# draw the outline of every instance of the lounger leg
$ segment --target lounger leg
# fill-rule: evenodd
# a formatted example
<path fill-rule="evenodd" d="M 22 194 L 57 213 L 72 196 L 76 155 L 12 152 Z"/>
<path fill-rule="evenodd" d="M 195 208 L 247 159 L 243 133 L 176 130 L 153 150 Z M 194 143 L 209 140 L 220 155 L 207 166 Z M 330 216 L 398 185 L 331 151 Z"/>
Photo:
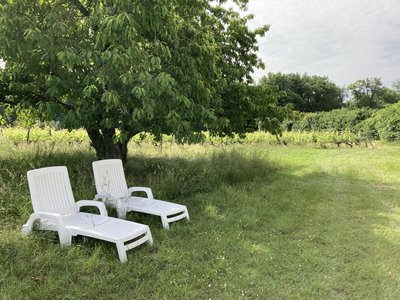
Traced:
<path fill-rule="evenodd" d="M 187 208 L 186 207 L 185 212 L 187 220 L 190 220 L 189 215 Z"/>
<path fill-rule="evenodd" d="M 58 231 L 59 237 L 59 239 L 61 247 L 69 247 L 71 244 L 72 239 L 72 235 L 69 234 L 62 230 L 60 230 Z"/>
<path fill-rule="evenodd" d="M 150 237 L 149 238 L 147 242 L 150 244 L 148 245 L 153 245 L 154 243 L 150 229 L 149 228 L 146 234 Z"/>
<path fill-rule="evenodd" d="M 67 247 L 71 245 L 72 237 L 72 236 L 68 230 L 62 225 L 60 220 L 59 219 L 55 219 L 57 230 L 59 237 L 60 245 L 63 247 Z M 27 223 L 22 226 L 21 233 L 23 236 L 27 235 L 32 232 L 35 222 L 39 221 L 40 223 L 41 215 L 37 213 L 33 213 L 28 220 Z M 41 228 L 39 225 L 39 230 L 44 228 Z M 55 230 L 50 228 L 49 228 L 51 230 Z"/>
<path fill-rule="evenodd" d="M 126 249 L 124 243 L 116 243 L 118 253 L 119 257 L 121 263 L 123 263 L 127 262 L 127 258 Z"/>
<path fill-rule="evenodd" d="M 162 224 L 165 229 L 169 229 L 169 224 L 167 218 L 167 216 L 163 216 L 165 215 L 161 216 Z"/>
<path fill-rule="evenodd" d="M 121 209 L 117 208 L 117 214 L 118 218 L 122 219 L 126 219 L 126 213 L 127 213 L 126 209 Z"/>
<path fill-rule="evenodd" d="M 40 219 L 37 216 L 31 215 L 26 224 L 23 225 L 21 230 L 21 234 L 24 236 L 25 236 L 32 232 L 35 221 Z"/>

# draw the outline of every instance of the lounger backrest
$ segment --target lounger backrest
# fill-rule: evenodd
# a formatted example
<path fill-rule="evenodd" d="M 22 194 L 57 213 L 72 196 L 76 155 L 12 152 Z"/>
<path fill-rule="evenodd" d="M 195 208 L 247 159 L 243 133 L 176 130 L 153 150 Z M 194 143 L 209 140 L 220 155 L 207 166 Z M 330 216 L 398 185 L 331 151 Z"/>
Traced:
<path fill-rule="evenodd" d="M 27 172 L 28 181 L 31 197 L 33 209 L 36 212 L 49 212 L 64 215 L 76 212 L 78 210 L 75 203 L 66 166 L 58 166 L 56 167 L 49 167 L 32 170 Z"/>
<path fill-rule="evenodd" d="M 127 195 L 128 189 L 123 168 L 122 161 L 119 159 L 109 159 L 105 160 L 101 160 L 92 162 L 93 169 L 96 188 L 98 194 L 102 194 L 111 195 L 118 197 L 123 197 Z"/>

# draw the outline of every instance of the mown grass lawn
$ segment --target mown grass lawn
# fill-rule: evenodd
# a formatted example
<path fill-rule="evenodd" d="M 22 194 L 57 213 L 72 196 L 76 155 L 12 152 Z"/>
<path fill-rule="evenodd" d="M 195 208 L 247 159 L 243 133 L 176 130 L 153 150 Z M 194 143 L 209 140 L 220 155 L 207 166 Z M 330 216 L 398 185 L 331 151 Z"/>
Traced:
<path fill-rule="evenodd" d="M 96 158 L 87 145 L 68 147 L 12 147 L 4 142 L 0 147 L 0 299 L 28 298 L 33 299 L 55 298 L 70 299 L 226 299 L 249 298 L 272 299 L 400 299 L 400 172 L 399 168 L 400 148 L 394 145 L 383 145 L 376 148 L 328 149 L 305 147 L 277 147 L 258 145 L 239 145 L 220 148 L 209 146 L 164 147 L 163 151 L 150 145 L 132 145 L 126 172 L 130 185 L 150 185 L 157 197 L 188 205 L 191 221 L 174 223 L 169 231 L 164 231 L 158 218 L 129 213 L 128 219 L 149 224 L 155 241 L 154 247 L 142 246 L 128 252 L 128 263 L 120 264 L 114 246 L 105 242 L 77 237 L 69 249 L 60 249 L 56 234 L 41 231 L 26 238 L 20 237 L 20 228 L 32 212 L 25 173 L 29 169 L 51 165 L 67 165 L 76 199 L 92 199 L 95 192 L 90 163 Z"/>

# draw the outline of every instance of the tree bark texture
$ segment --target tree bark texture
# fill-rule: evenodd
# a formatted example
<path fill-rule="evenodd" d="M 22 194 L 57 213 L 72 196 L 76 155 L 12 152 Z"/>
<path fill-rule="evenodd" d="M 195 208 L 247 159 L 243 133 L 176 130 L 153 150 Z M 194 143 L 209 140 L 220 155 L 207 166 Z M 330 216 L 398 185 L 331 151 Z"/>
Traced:
<path fill-rule="evenodd" d="M 115 133 L 115 129 L 106 129 L 104 130 L 87 130 L 87 132 L 91 141 L 91 145 L 95 150 L 97 159 L 101 160 L 104 159 L 121 159 L 124 163 L 127 161 L 128 145 L 129 139 L 123 142 L 114 143 L 113 138 Z"/>

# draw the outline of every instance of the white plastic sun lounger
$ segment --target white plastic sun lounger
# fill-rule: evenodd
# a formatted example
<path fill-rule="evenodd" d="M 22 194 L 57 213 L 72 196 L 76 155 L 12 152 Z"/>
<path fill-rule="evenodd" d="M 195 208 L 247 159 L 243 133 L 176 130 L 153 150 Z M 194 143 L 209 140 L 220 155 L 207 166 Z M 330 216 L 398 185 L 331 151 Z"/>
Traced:
<path fill-rule="evenodd" d="M 32 213 L 28 221 L 22 228 L 22 234 L 27 235 L 36 227 L 40 230 L 49 230 L 58 232 L 61 246 L 65 247 L 70 246 L 72 237 L 79 235 L 95 238 L 111 242 L 116 244 L 120 262 L 127 262 L 127 256 L 126 251 L 146 242 L 152 244 L 153 240 L 149 227 L 145 225 L 115 218 L 108 217 L 106 208 L 104 204 L 100 202 L 91 200 L 82 200 L 75 203 L 69 178 L 67 168 L 62 166 L 44 168 L 28 171 L 27 175 L 28 181 L 34 213 Z M 79 211 L 82 206 L 96 206 L 99 210 L 101 215 L 81 212 Z"/>
<path fill-rule="evenodd" d="M 97 193 L 94 199 L 103 201 L 105 204 L 116 208 L 117 212 L 119 218 L 126 219 L 126 212 L 133 211 L 155 215 L 161 217 L 162 224 L 165 229 L 169 229 L 169 223 L 183 219 L 189 219 L 189 215 L 186 206 L 170 202 L 154 199 L 153 194 L 151 189 L 147 187 L 132 187 L 128 188 L 125 177 L 123 168 L 122 161 L 118 159 L 109 159 L 92 162 Z M 135 192 L 142 192 L 146 193 L 147 197 L 131 196 Z"/>

